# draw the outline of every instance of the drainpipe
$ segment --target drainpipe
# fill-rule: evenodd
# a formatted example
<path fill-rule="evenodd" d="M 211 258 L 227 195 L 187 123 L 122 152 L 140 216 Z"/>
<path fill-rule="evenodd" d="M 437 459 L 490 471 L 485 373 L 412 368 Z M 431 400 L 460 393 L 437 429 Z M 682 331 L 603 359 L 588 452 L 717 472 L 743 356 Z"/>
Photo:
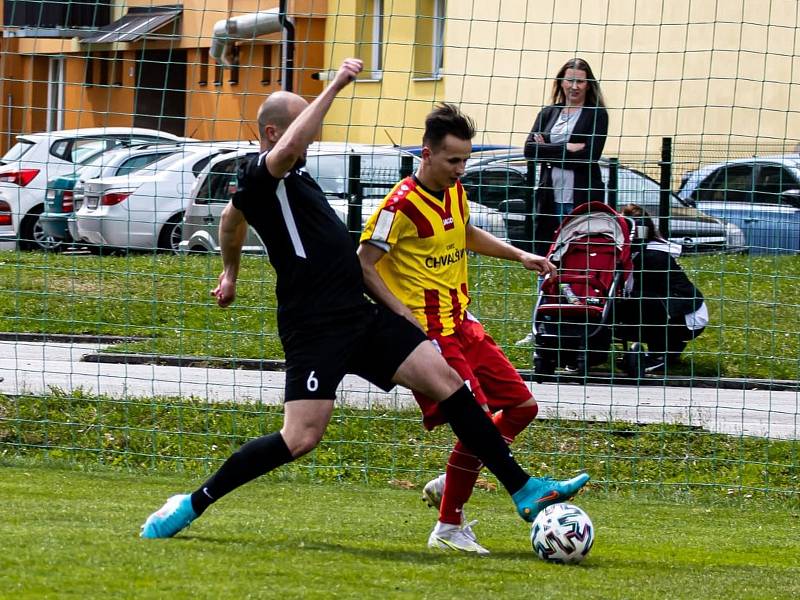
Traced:
<path fill-rule="evenodd" d="M 285 31 L 283 38 L 283 51 L 284 61 L 282 82 L 283 80 L 283 89 L 287 91 L 293 91 L 294 56 L 295 38 L 295 28 L 293 22 L 287 17 L 286 4 L 286 0 L 279 0 L 279 19 L 281 26 Z"/>
<path fill-rule="evenodd" d="M 293 74 L 295 30 L 293 23 L 288 17 L 286 11 L 286 0 L 280 0 L 279 8 L 256 12 L 221 20 L 215 23 L 209 53 L 217 62 L 229 67 L 237 64 L 237 59 L 234 54 L 234 46 L 237 41 L 251 40 L 259 36 L 278 32 L 283 29 L 285 33 L 283 37 L 283 53 L 284 59 L 282 79 L 284 90 L 292 91 L 293 84 Z"/>

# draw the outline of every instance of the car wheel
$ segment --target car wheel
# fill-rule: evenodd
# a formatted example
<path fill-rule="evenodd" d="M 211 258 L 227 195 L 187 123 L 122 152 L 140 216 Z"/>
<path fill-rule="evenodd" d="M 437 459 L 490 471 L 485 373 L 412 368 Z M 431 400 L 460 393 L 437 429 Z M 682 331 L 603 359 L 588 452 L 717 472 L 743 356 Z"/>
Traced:
<path fill-rule="evenodd" d="M 59 239 L 52 236 L 46 235 L 40 221 L 40 216 L 43 210 L 43 206 L 36 207 L 24 217 L 20 225 L 19 236 L 19 246 L 21 250 L 27 251 L 36 250 L 49 251 L 53 252 L 62 250 L 64 246 L 64 240 Z"/>
<path fill-rule="evenodd" d="M 159 236 L 158 245 L 159 250 L 177 253 L 182 239 L 182 228 L 183 214 L 181 213 L 172 217 L 163 227 Z"/>

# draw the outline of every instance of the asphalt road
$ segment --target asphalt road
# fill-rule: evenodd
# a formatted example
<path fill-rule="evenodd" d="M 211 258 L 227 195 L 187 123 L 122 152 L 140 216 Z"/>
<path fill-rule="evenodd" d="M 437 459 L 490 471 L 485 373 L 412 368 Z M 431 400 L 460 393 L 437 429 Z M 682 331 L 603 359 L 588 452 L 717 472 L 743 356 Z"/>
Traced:
<path fill-rule="evenodd" d="M 208 401 L 259 401 L 268 405 L 282 402 L 284 372 L 200 367 L 185 367 L 87 362 L 81 358 L 103 349 L 105 345 L 85 343 L 6 341 L 0 343 L 0 393 L 14 395 L 27 393 L 43 394 L 54 388 L 69 392 L 79 388 L 88 393 L 130 398 L 161 396 L 197 397 Z M 722 433 L 788 439 L 800 439 L 800 392 L 757 389 L 730 389 L 668 386 L 586 385 L 546 383 L 532 384 L 532 388 L 540 406 L 540 417 L 598 421 L 619 420 L 640 423 L 680 423 Z M 354 376 L 348 376 L 340 387 L 338 396 L 341 403 L 359 408 L 375 407 L 406 408 L 416 406 L 408 390 L 399 389 L 387 394 Z"/>

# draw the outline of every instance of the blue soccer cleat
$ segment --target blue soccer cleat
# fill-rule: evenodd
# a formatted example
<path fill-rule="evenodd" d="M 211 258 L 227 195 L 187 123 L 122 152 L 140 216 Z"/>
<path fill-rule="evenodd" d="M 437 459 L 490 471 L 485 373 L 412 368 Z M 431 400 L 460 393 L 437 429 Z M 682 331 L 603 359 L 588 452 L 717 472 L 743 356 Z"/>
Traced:
<path fill-rule="evenodd" d="M 140 537 L 151 539 L 172 537 L 191 523 L 198 516 L 193 509 L 190 494 L 171 496 L 159 510 L 149 516 L 141 528 Z"/>
<path fill-rule="evenodd" d="M 590 477 L 587 473 L 582 473 L 570 479 L 561 481 L 555 480 L 549 477 L 539 478 L 531 477 L 524 487 L 511 496 L 516 506 L 518 514 L 526 521 L 531 522 L 535 519 L 536 515 L 547 506 L 565 501 L 571 498 L 589 481 Z"/>

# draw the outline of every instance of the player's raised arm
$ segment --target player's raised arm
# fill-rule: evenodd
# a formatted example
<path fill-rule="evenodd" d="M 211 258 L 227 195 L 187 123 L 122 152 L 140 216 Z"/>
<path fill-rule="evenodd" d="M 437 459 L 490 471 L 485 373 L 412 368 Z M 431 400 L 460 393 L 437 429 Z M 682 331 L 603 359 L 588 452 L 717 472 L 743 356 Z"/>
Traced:
<path fill-rule="evenodd" d="M 266 159 L 266 166 L 272 176 L 276 178 L 280 178 L 293 167 L 298 160 L 304 156 L 308 147 L 318 135 L 324 118 L 337 94 L 356 78 L 363 68 L 363 61 L 353 58 L 348 58 L 342 64 L 330 85 L 289 124 L 283 132 L 278 129 L 279 126 L 267 125 L 266 135 L 273 138 L 274 144 Z"/>

